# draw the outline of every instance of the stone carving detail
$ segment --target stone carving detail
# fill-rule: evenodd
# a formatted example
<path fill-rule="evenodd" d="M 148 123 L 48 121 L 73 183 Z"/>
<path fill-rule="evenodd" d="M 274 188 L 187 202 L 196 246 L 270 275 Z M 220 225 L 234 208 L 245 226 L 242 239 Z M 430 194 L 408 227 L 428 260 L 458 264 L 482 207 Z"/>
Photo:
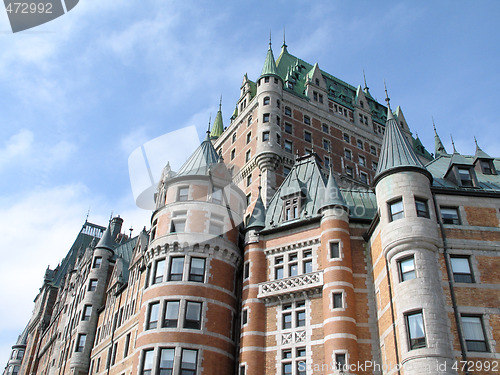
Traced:
<path fill-rule="evenodd" d="M 300 331 L 284 333 L 281 336 L 281 343 L 282 345 L 295 343 L 302 343 L 307 342 L 306 330 L 301 330 L 303 331 Z"/>
<path fill-rule="evenodd" d="M 298 291 L 302 292 L 306 290 L 315 288 L 322 287 L 323 283 L 323 272 L 320 271 L 297 276 L 266 282 L 259 284 L 259 289 L 258 298 L 264 298 L 284 294 L 292 293 Z"/>

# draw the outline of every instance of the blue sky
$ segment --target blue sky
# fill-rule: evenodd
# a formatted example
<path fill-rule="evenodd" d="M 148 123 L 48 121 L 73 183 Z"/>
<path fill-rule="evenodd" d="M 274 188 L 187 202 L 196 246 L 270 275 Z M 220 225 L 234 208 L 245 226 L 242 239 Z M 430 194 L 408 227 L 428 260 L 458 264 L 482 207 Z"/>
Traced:
<path fill-rule="evenodd" d="M 210 114 L 215 114 L 221 94 L 224 121 L 227 126 L 239 94 L 240 84 L 245 71 L 252 80 L 258 77 L 266 54 L 268 39 L 271 30 L 275 57 L 279 54 L 284 26 L 289 52 L 355 86 L 363 84 L 363 68 L 372 95 L 383 103 L 383 83 L 386 79 L 393 108 L 400 104 L 412 131 L 418 134 L 426 147 L 433 153 L 432 116 L 447 150 L 451 151 L 450 132 L 460 153 L 474 154 L 474 134 L 484 150 L 494 156 L 500 156 L 496 90 L 500 87 L 500 35 L 497 31 L 500 4 L 497 0 L 467 1 L 454 0 L 377 2 L 373 1 L 246 1 L 195 1 L 81 0 L 77 7 L 63 17 L 33 29 L 12 35 L 5 12 L 0 11 L 0 235 L 2 239 L 0 273 L 0 363 L 7 361 L 10 348 L 28 320 L 47 264 L 54 268 L 70 246 L 83 223 L 90 207 L 89 221 L 104 225 L 112 212 L 123 216 L 125 228 L 133 227 L 136 233 L 145 225 L 149 227 L 150 212 L 135 207 L 129 180 L 127 158 L 133 150 L 149 140 L 183 127 L 194 125 L 202 137 Z"/>

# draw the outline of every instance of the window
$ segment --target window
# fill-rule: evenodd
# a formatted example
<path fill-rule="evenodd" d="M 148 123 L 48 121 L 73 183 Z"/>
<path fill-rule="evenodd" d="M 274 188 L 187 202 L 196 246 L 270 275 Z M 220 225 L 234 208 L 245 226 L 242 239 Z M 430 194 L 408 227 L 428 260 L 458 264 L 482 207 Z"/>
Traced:
<path fill-rule="evenodd" d="M 318 101 L 318 93 L 315 91 L 313 91 L 313 99 L 314 101 Z"/>
<path fill-rule="evenodd" d="M 306 131 L 304 133 L 304 137 L 305 141 L 310 142 L 312 141 L 312 136 L 310 132 Z"/>
<path fill-rule="evenodd" d="M 97 287 L 97 281 L 98 283 L 97 279 L 91 279 L 89 282 L 88 292 L 89 291 L 95 291 Z"/>
<path fill-rule="evenodd" d="M 95 257 L 94 259 L 92 268 L 100 268 L 102 263 L 102 257 Z"/>
<path fill-rule="evenodd" d="M 165 259 L 164 259 L 157 261 L 155 265 L 155 272 L 152 284 L 160 283 L 164 280 L 163 279 L 165 264 Z"/>
<path fill-rule="evenodd" d="M 411 313 L 405 314 L 407 328 L 407 332 L 409 340 L 409 346 L 410 350 L 420 348 L 426 347 L 424 324 L 422 311 L 418 311 Z"/>
<path fill-rule="evenodd" d="M 186 221 L 187 211 L 178 211 L 173 213 L 173 216 L 171 221 L 171 225 L 170 232 L 173 233 L 181 233 L 185 232 Z"/>
<path fill-rule="evenodd" d="M 429 218 L 429 212 L 428 207 L 427 200 L 420 199 L 416 198 L 415 200 L 417 216 L 420 217 Z"/>
<path fill-rule="evenodd" d="M 325 139 L 323 139 L 323 148 L 328 151 L 330 150 L 330 141 Z"/>
<path fill-rule="evenodd" d="M 336 259 L 340 258 L 340 242 L 331 242 L 329 243 L 330 249 L 330 259 Z"/>
<path fill-rule="evenodd" d="M 350 177 L 353 177 L 354 174 L 353 169 L 352 167 L 348 166 L 346 166 L 345 169 L 346 175 Z"/>
<path fill-rule="evenodd" d="M 358 157 L 359 164 L 362 166 L 366 166 L 366 160 L 364 156 L 360 155 Z"/>
<path fill-rule="evenodd" d="M 154 355 L 153 349 L 149 349 L 151 350 L 146 350 L 143 355 L 143 362 L 141 375 L 150 375 L 152 374 L 153 366 L 153 353 Z"/>
<path fill-rule="evenodd" d="M 275 279 L 282 279 L 284 276 L 284 270 L 283 266 L 284 260 L 283 256 L 280 256 L 275 258 Z"/>
<path fill-rule="evenodd" d="M 92 309 L 92 305 L 85 305 L 83 309 L 82 317 L 82 321 L 89 321 L 91 316 Z"/>
<path fill-rule="evenodd" d="M 18 375 L 20 368 L 20 366 L 16 365 L 15 364 L 12 368 L 12 375 Z"/>
<path fill-rule="evenodd" d="M 460 179 L 461 186 L 470 187 L 472 187 L 473 186 L 473 182 L 470 170 L 467 168 L 458 168 L 458 172 Z"/>
<path fill-rule="evenodd" d="M 203 258 L 193 258 L 195 257 L 191 258 L 189 276 L 189 281 L 202 282 L 204 281 L 205 263 L 205 259 Z"/>
<path fill-rule="evenodd" d="M 322 131 L 328 134 L 329 132 L 329 126 L 327 124 L 323 123 L 322 126 Z"/>
<path fill-rule="evenodd" d="M 304 249 L 302 259 L 303 257 L 303 273 L 310 273 L 313 271 L 312 264 L 312 251 L 310 250 L 305 250 Z"/>
<path fill-rule="evenodd" d="M 147 321 L 146 330 L 152 329 L 156 329 L 158 327 L 159 309 L 159 302 L 157 302 L 149 305 L 148 319 Z"/>
<path fill-rule="evenodd" d="M 286 116 L 290 116 L 291 118 L 292 114 L 292 111 L 290 107 L 285 107 L 285 114 Z"/>
<path fill-rule="evenodd" d="M 364 172 L 360 172 L 360 181 L 365 184 L 368 184 L 368 175 Z"/>
<path fill-rule="evenodd" d="M 330 159 L 329 157 L 325 157 L 324 160 L 324 164 L 325 168 L 329 168 L 330 166 Z"/>
<path fill-rule="evenodd" d="M 266 131 L 262 133 L 262 140 L 263 142 L 268 141 L 269 141 L 269 135 L 270 135 L 269 131 Z"/>
<path fill-rule="evenodd" d="M 180 301 L 166 301 L 165 306 L 165 310 L 163 323 L 163 327 L 168 328 L 177 328 L 178 324 L 178 317 L 179 311 Z"/>
<path fill-rule="evenodd" d="M 264 80 L 265 83 L 269 83 L 269 77 L 265 77 Z"/>
<path fill-rule="evenodd" d="M 233 149 L 231 151 L 230 158 L 232 161 L 235 157 L 235 149 Z"/>
<path fill-rule="evenodd" d="M 374 161 L 372 163 L 372 170 L 376 171 L 378 167 L 378 163 Z"/>
<path fill-rule="evenodd" d="M 251 139 L 251 132 L 249 132 L 246 136 L 246 144 L 250 143 Z"/>
<path fill-rule="evenodd" d="M 248 162 L 250 160 L 251 156 L 251 150 L 248 150 L 246 153 L 245 157 L 245 161 Z"/>
<path fill-rule="evenodd" d="M 345 370 L 346 366 L 346 354 L 344 353 L 336 353 L 335 356 L 335 367 L 336 369 L 341 371 Z"/>
<path fill-rule="evenodd" d="M 344 133 L 343 136 L 344 141 L 348 143 L 350 143 L 350 136 L 348 134 Z"/>
<path fill-rule="evenodd" d="M 173 374 L 174 364 L 174 359 L 175 349 L 171 348 L 162 348 L 160 352 L 159 370 L 159 374 L 162 375 L 171 375 Z"/>
<path fill-rule="evenodd" d="M 186 301 L 186 307 L 184 324 L 184 328 L 195 329 L 201 329 L 201 313 L 202 303 L 198 302 Z"/>
<path fill-rule="evenodd" d="M 399 219 L 404 218 L 404 214 L 403 205 L 402 199 L 399 199 L 389 204 L 390 217 L 390 221 L 394 221 Z"/>
<path fill-rule="evenodd" d="M 287 152 L 292 153 L 293 149 L 293 143 L 291 141 L 287 140 L 285 140 L 284 143 L 284 150 Z"/>
<path fill-rule="evenodd" d="M 187 187 L 182 187 L 178 189 L 178 201 L 187 201 L 188 199 L 188 194 L 189 188 Z"/>
<path fill-rule="evenodd" d="M 488 350 L 483 323 L 481 316 L 476 316 L 462 315 L 461 319 L 463 327 L 464 337 L 466 343 L 467 351 L 482 352 L 487 352 Z"/>
<path fill-rule="evenodd" d="M 76 347 L 75 350 L 75 352 L 83 352 L 85 347 L 86 339 L 87 335 L 85 334 L 79 334 Z"/>
<path fill-rule="evenodd" d="M 358 139 L 357 142 L 357 146 L 359 149 L 363 149 L 363 144 L 362 140 Z"/>
<path fill-rule="evenodd" d="M 376 147 L 372 145 L 371 147 L 370 145 L 370 153 L 374 155 L 377 155 L 376 148 Z"/>
<path fill-rule="evenodd" d="M 482 160 L 481 159 L 480 164 L 483 174 L 488 175 L 496 174 L 496 172 L 492 162 L 489 160 Z"/>
<path fill-rule="evenodd" d="M 244 271 L 243 275 L 244 279 L 248 279 L 249 278 L 250 268 L 250 263 L 248 262 L 247 261 L 244 265 Z"/>
<path fill-rule="evenodd" d="M 252 174 L 248 175 L 246 181 L 246 185 L 247 187 L 251 185 L 252 181 L 252 175 L 250 175 Z"/>
<path fill-rule="evenodd" d="M 181 370 L 181 375 L 195 375 L 197 370 L 197 354 L 198 354 L 197 350 L 186 349 L 182 349 Z"/>
<path fill-rule="evenodd" d="M 282 362 L 282 375 L 289 375 L 294 374 L 292 373 L 294 366 L 296 370 L 295 375 L 305 375 L 307 367 L 306 364 L 306 348 L 296 348 L 295 350 L 289 349 L 282 350 L 282 356 L 281 354 Z"/>
<path fill-rule="evenodd" d="M 264 97 L 263 101 L 263 105 L 269 105 L 270 103 L 270 97 L 266 97 L 268 96 Z"/>
<path fill-rule="evenodd" d="M 280 100 L 278 99 L 276 102 L 277 109 L 278 108 L 280 108 L 281 104 Z"/>
<path fill-rule="evenodd" d="M 239 375 L 246 375 L 246 369 L 245 365 L 241 365 L 239 369 Z"/>
<path fill-rule="evenodd" d="M 233 133 L 232 136 L 232 142 L 233 144 L 236 140 L 236 136 L 237 137 L 236 133 Z"/>
<path fill-rule="evenodd" d="M 290 173 L 291 169 L 288 167 L 284 166 L 283 169 L 283 174 L 285 177 Z"/>
<path fill-rule="evenodd" d="M 242 325 L 246 325 L 248 322 L 248 309 L 244 309 L 242 313 Z"/>
<path fill-rule="evenodd" d="M 251 125 L 252 121 L 252 116 L 249 116 L 247 122 L 247 127 Z"/>
<path fill-rule="evenodd" d="M 112 367 L 115 363 L 116 357 L 116 353 L 118 344 L 116 341 L 113 346 L 112 356 L 111 359 L 111 363 L 110 363 Z"/>
<path fill-rule="evenodd" d="M 413 279 L 416 277 L 415 270 L 414 258 L 413 256 L 400 260 L 398 263 L 399 272 L 400 276 L 400 280 L 401 282 Z"/>
<path fill-rule="evenodd" d="M 349 149 L 345 149 L 344 154 L 346 159 L 348 160 L 352 160 L 352 153 Z"/>
<path fill-rule="evenodd" d="M 306 125 L 310 125 L 311 123 L 310 117 L 306 115 L 304 117 L 304 122 Z"/>
<path fill-rule="evenodd" d="M 339 293 L 338 294 L 337 292 L 332 294 L 333 306 L 334 310 L 335 309 L 343 308 L 343 296 L 341 292 Z"/>
<path fill-rule="evenodd" d="M 305 301 L 297 301 L 293 303 L 282 305 L 282 329 L 289 329 L 299 327 L 304 327 L 306 324 L 306 316 Z"/>
<path fill-rule="evenodd" d="M 319 102 L 322 103 L 324 102 L 323 98 L 323 94 L 319 94 Z"/>
<path fill-rule="evenodd" d="M 16 359 L 20 360 L 23 359 L 24 353 L 25 351 L 21 349 L 17 352 Z"/>
<path fill-rule="evenodd" d="M 472 273 L 470 265 L 470 261 L 469 257 L 465 256 L 454 256 L 450 255 L 450 260 L 453 274 L 454 282 L 470 283 L 474 283 L 474 279 Z"/>
<path fill-rule="evenodd" d="M 461 224 L 460 219 L 458 212 L 458 209 L 454 207 L 442 207 L 440 208 L 443 224 L 448 224 L 459 225 Z"/>
<path fill-rule="evenodd" d="M 269 113 L 265 113 L 264 115 L 263 113 L 263 123 L 265 123 L 269 122 L 270 118 L 270 114 Z"/>
<path fill-rule="evenodd" d="M 132 334 L 128 333 L 125 339 L 124 347 L 124 351 L 123 356 L 125 359 L 128 355 L 129 348 L 130 344 L 131 335 Z"/>
<path fill-rule="evenodd" d="M 298 198 L 294 198 L 286 200 L 285 199 L 284 210 L 284 220 L 286 221 L 298 218 L 298 213 L 299 209 L 298 204 Z"/>
<path fill-rule="evenodd" d="M 280 145 L 281 143 L 281 138 L 280 134 L 276 134 L 276 143 Z"/>
<path fill-rule="evenodd" d="M 297 263 L 297 258 L 298 260 L 297 253 L 293 253 L 288 255 L 288 262 L 289 260 L 288 267 L 288 277 L 297 276 L 299 272 L 299 267 Z"/>
<path fill-rule="evenodd" d="M 169 281 L 182 281 L 184 262 L 184 257 L 174 257 L 172 258 L 171 258 L 169 274 Z"/>
<path fill-rule="evenodd" d="M 292 134 L 292 124 L 285 122 L 284 129 L 285 132 L 289 134 Z"/>

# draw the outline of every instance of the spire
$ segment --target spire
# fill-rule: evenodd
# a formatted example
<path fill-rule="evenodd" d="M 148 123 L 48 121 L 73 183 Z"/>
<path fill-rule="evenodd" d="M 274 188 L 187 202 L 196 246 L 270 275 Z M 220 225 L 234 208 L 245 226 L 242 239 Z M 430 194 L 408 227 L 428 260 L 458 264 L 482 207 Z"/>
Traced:
<path fill-rule="evenodd" d="M 439 136 L 437 133 L 433 117 L 432 119 L 434 132 L 435 134 L 434 138 L 435 142 L 435 157 L 437 157 L 443 155 L 447 155 L 447 153 L 445 148 L 441 141 Z"/>
<path fill-rule="evenodd" d="M 285 52 L 289 52 L 287 50 L 286 37 L 285 30 L 285 26 L 283 29 L 283 43 L 281 49 L 282 47 L 282 49 L 281 53 Z"/>
<path fill-rule="evenodd" d="M 379 179 L 386 175 L 403 170 L 415 170 L 425 174 L 432 180 L 431 174 L 425 168 L 415 153 L 407 138 L 404 136 L 393 115 L 390 106 L 390 100 L 387 91 L 385 86 L 386 100 L 388 108 L 386 127 L 381 150 L 378 167 L 373 182 L 375 185 Z"/>
<path fill-rule="evenodd" d="M 258 186 L 259 192 L 258 197 L 248 222 L 247 229 L 264 229 L 265 225 L 266 214 L 265 209 L 261 195 L 261 190 L 262 188 L 259 181 L 259 188 Z"/>
<path fill-rule="evenodd" d="M 478 144 L 476 137 L 474 135 L 475 146 L 476 144 L 476 150 L 475 155 L 474 162 L 478 159 L 482 159 L 495 160 L 492 157 L 482 150 Z"/>
<path fill-rule="evenodd" d="M 277 69 L 271 46 L 271 38 L 269 41 L 269 47 L 261 74 L 261 77 L 271 75 L 278 76 Z"/>
<path fill-rule="evenodd" d="M 189 158 L 181 167 L 175 176 L 188 175 L 206 175 L 210 166 L 214 164 L 217 164 L 219 160 L 219 156 L 214 148 L 210 139 L 210 135 L 207 131 L 207 136 L 205 139 Z"/>
<path fill-rule="evenodd" d="M 347 209 L 347 205 L 344 199 L 336 181 L 333 175 L 332 162 L 330 165 L 330 171 L 327 183 L 324 192 L 322 199 L 322 203 L 320 207 L 319 211 L 328 207 L 342 207 L 343 209 Z"/>
<path fill-rule="evenodd" d="M 473 163 L 468 160 L 456 150 L 456 149 L 452 135 L 450 134 L 452 144 L 453 148 L 453 152 L 448 169 L 448 170 L 454 165 L 473 165 L 471 164 Z"/>
<path fill-rule="evenodd" d="M 220 98 L 219 108 L 217 113 L 213 124 L 211 133 L 211 137 L 216 138 L 217 138 L 222 134 L 224 130 L 223 123 L 221 107 L 222 101 L 222 94 Z"/>

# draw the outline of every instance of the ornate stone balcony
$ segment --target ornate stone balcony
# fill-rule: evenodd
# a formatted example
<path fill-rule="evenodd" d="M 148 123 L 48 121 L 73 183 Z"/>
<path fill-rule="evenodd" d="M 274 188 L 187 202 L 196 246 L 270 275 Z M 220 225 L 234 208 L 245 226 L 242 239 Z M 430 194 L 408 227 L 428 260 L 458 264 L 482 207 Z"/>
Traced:
<path fill-rule="evenodd" d="M 275 298 L 281 295 L 289 295 L 316 292 L 321 290 L 323 285 L 323 271 L 316 271 L 318 272 L 309 273 L 292 277 L 270 281 L 259 284 L 258 298 L 265 298 L 263 299 Z"/>

